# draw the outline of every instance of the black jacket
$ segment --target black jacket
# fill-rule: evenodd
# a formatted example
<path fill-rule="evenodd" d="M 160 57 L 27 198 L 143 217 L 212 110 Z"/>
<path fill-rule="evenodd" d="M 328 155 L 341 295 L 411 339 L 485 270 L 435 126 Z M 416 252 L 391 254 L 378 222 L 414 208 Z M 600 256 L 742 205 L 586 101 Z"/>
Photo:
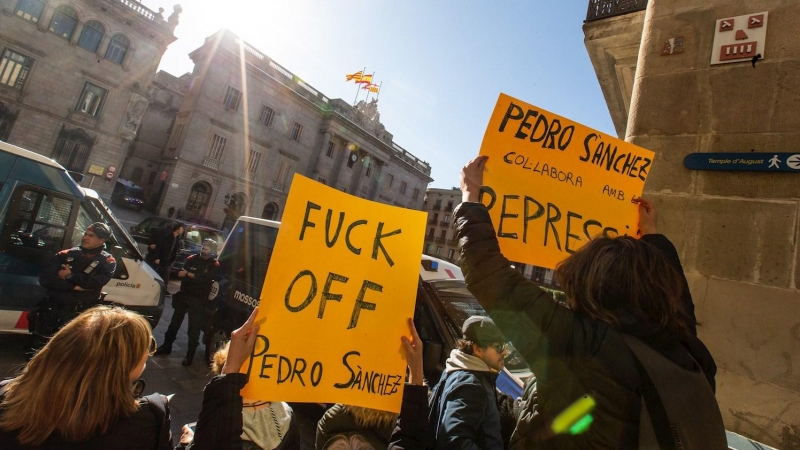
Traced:
<path fill-rule="evenodd" d="M 39 281 L 40 285 L 48 290 L 48 299 L 59 305 L 74 305 L 80 303 L 92 303 L 98 300 L 103 287 L 110 281 L 116 269 L 116 262 L 113 256 L 99 248 L 86 250 L 80 246 L 58 252 L 48 263 L 40 274 Z M 58 277 L 58 272 L 67 267 L 71 268 L 72 274 L 68 279 L 62 279 Z M 75 291 L 76 286 L 82 287 L 83 291 Z"/>
<path fill-rule="evenodd" d="M 237 373 L 216 376 L 207 384 L 204 390 L 202 406 L 195 429 L 194 441 L 186 448 L 192 450 L 203 450 L 207 449 L 216 450 L 241 449 L 243 445 L 241 437 L 243 426 L 242 410 L 243 402 L 240 391 L 247 383 L 248 379 L 246 374 Z M 180 444 L 177 448 L 184 448 Z"/>
<path fill-rule="evenodd" d="M 480 203 L 461 203 L 454 213 L 457 236 L 461 245 L 459 263 L 464 273 L 468 287 L 505 335 L 528 362 L 537 378 L 536 401 L 533 414 L 522 419 L 512 440 L 512 448 L 637 448 L 639 420 L 641 410 L 640 379 L 631 353 L 619 332 L 625 332 L 641 339 L 677 364 L 693 366 L 686 350 L 698 361 L 712 385 L 716 369 L 709 351 L 696 336 L 681 340 L 659 331 L 657 327 L 630 317 L 617 329 L 606 323 L 590 319 L 559 304 L 551 296 L 510 266 L 509 261 L 501 254 L 488 211 Z M 555 416 L 585 394 L 592 395 L 597 404 L 593 413 L 594 422 L 586 433 L 573 436 L 564 434 L 552 436 L 549 426 Z M 677 270 L 683 274 L 678 255 L 671 243 L 663 235 L 647 235 L 641 239 L 657 247 Z M 688 287 L 684 279 L 683 299 L 687 311 L 694 320 L 694 309 Z"/>
<path fill-rule="evenodd" d="M 426 450 L 425 443 L 425 437 L 427 430 L 428 400 L 428 390 L 426 386 L 421 386 L 406 384 L 403 397 L 400 415 L 399 415 L 396 426 L 391 436 L 388 450 Z"/>
<path fill-rule="evenodd" d="M 213 282 L 216 278 L 219 267 L 218 261 L 214 258 L 203 259 L 199 254 L 191 255 L 187 258 L 183 269 L 190 273 L 194 274 L 194 278 L 190 278 L 188 275 L 182 278 L 180 292 L 188 295 L 194 298 L 199 298 L 203 300 L 207 300 Z"/>
<path fill-rule="evenodd" d="M 169 267 L 176 258 L 181 237 L 175 237 L 173 232 L 169 226 L 151 235 L 150 240 L 150 244 L 156 244 L 155 249 L 149 249 L 146 260 L 153 265 L 156 260 L 160 260 L 158 266 L 165 267 Z"/>

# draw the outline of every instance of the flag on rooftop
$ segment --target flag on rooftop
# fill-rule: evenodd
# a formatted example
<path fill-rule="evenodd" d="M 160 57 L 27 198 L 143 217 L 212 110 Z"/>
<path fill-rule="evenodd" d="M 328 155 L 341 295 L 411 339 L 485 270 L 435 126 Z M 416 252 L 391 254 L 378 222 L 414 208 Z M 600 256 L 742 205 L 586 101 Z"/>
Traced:
<path fill-rule="evenodd" d="M 358 71 L 358 72 L 351 74 L 347 74 L 346 77 L 346 81 L 356 80 L 354 81 L 359 82 L 360 82 L 363 76 L 363 71 Z"/>
<path fill-rule="evenodd" d="M 356 83 L 364 84 L 368 85 L 372 82 L 373 76 L 373 74 L 369 74 L 371 75 L 365 75 L 360 78 L 360 80 L 357 80 Z"/>

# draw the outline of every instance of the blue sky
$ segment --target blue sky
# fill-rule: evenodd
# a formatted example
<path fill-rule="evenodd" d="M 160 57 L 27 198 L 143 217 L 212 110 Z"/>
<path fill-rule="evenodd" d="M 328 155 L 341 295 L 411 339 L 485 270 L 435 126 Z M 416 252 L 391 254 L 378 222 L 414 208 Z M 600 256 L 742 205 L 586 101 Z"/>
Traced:
<path fill-rule="evenodd" d="M 582 27 L 588 0 L 552 1 L 482 1 L 282 0 L 194 0 L 185 2 L 176 34 L 178 39 L 166 52 L 159 68 L 178 76 L 193 69 L 188 53 L 202 45 L 205 38 L 225 26 L 329 97 L 354 102 L 356 85 L 345 82 L 345 75 L 366 68 L 367 73 L 375 72 L 375 82 L 383 82 L 378 105 L 382 122 L 397 144 L 432 165 L 432 187 L 446 188 L 457 186 L 460 166 L 478 153 L 486 126 L 500 91 L 615 136 L 613 125 L 583 41 Z M 162 6 L 169 17 L 175 0 L 145 0 L 144 4 L 154 10 Z"/>

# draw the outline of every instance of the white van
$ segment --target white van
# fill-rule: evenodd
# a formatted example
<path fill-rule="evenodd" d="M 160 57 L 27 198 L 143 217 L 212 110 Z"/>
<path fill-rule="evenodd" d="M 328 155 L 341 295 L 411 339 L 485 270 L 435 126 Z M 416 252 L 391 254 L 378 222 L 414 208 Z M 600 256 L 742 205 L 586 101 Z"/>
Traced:
<path fill-rule="evenodd" d="M 82 175 L 67 172 L 61 165 L 39 154 L 0 141 L 0 332 L 28 333 L 27 313 L 46 297 L 46 292 L 38 283 L 38 277 L 45 263 L 59 251 L 79 245 L 85 228 L 93 222 L 102 221 L 110 227 L 113 235 L 107 240 L 106 249 L 117 259 L 117 269 L 111 280 L 102 290 L 107 293 L 106 301 L 122 305 L 147 317 L 153 326 L 157 324 L 163 310 L 165 291 L 164 281 L 145 262 L 134 241 L 121 225 L 95 191 L 80 187 L 74 178 L 82 179 Z"/>

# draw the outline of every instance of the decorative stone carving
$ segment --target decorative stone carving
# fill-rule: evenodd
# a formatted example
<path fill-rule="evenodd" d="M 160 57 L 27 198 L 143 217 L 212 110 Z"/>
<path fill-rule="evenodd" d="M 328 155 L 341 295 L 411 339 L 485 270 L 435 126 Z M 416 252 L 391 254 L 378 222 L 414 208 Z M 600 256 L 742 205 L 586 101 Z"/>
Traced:
<path fill-rule="evenodd" d="M 148 103 L 145 97 L 137 93 L 133 93 L 129 102 L 128 107 L 122 121 L 121 128 L 122 130 L 132 134 L 135 134 L 138 128 Z"/>
<path fill-rule="evenodd" d="M 179 23 L 179 16 L 182 12 L 182 8 L 179 4 L 175 4 L 173 8 L 174 12 L 169 16 L 167 20 L 169 29 L 174 32 L 175 29 Z"/>
<path fill-rule="evenodd" d="M 352 120 L 357 124 L 367 131 L 376 136 L 380 136 L 385 131 L 385 127 L 380 122 L 380 114 L 378 111 L 378 99 L 373 99 L 368 103 L 363 100 L 359 101 L 354 108 Z"/>

